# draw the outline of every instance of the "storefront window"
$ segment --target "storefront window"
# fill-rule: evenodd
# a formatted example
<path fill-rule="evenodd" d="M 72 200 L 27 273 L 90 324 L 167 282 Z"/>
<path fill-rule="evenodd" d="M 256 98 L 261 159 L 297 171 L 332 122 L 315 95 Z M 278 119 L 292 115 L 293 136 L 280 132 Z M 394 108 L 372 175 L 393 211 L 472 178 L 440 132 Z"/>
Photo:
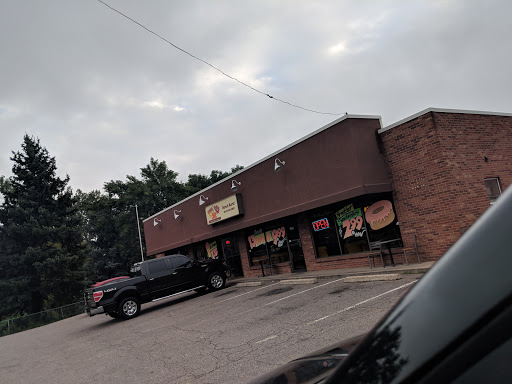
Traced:
<path fill-rule="evenodd" d="M 389 197 L 389 199 L 374 199 L 368 205 L 364 207 L 365 216 L 365 220 L 368 224 L 368 231 L 369 241 L 374 242 L 392 241 L 393 246 L 401 244 L 401 237 L 392 201 Z"/>
<path fill-rule="evenodd" d="M 249 256 L 250 266 L 258 266 L 260 261 L 266 264 L 271 260 L 273 264 L 278 263 L 289 262 L 290 258 L 287 240 L 286 226 L 282 223 L 271 223 L 251 229 L 247 233 L 247 247 Z"/>
<path fill-rule="evenodd" d="M 275 264 L 280 263 L 286 262 L 290 260 L 288 247 L 287 242 L 287 238 L 285 226 L 283 225 L 275 228 L 266 232 L 266 238 L 268 250 L 271 258 Z"/>
<path fill-rule="evenodd" d="M 205 247 L 207 258 L 211 259 L 215 259 L 219 258 L 219 249 L 218 242 L 215 240 L 210 240 L 205 243 Z"/>
<path fill-rule="evenodd" d="M 206 259 L 207 257 L 206 249 L 204 243 L 199 243 L 194 246 L 194 258 L 197 260 L 202 261 Z"/>
<path fill-rule="evenodd" d="M 369 242 L 389 242 L 392 247 L 400 244 L 401 238 L 392 202 L 391 193 L 362 196 L 323 208 L 312 212 L 310 216 L 314 243 L 318 258 L 365 252 L 369 252 Z"/>
<path fill-rule="evenodd" d="M 336 224 L 332 212 L 319 212 L 312 216 L 312 223 L 313 237 L 318 257 L 321 258 L 331 256 L 336 256 L 341 254 L 339 240 L 338 240 Z"/>
<path fill-rule="evenodd" d="M 200 243 L 194 246 L 193 251 L 193 255 L 195 259 L 200 261 L 208 259 L 223 259 L 222 247 L 216 239 L 212 239 L 205 242 Z"/>
<path fill-rule="evenodd" d="M 344 206 L 335 213 L 336 221 L 338 228 L 338 232 L 342 249 L 342 254 L 366 252 L 369 251 L 367 230 L 367 226 L 363 214 L 363 209 L 360 207 L 355 207 L 353 203 Z"/>

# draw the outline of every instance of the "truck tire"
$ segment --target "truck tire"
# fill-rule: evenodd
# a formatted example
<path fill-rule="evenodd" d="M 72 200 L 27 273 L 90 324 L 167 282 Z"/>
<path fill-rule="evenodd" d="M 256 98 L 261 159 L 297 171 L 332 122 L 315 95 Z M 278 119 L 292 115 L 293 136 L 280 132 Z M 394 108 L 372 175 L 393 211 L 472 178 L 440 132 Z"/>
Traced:
<path fill-rule="evenodd" d="M 221 289 L 225 287 L 226 280 L 224 274 L 223 274 L 219 272 L 214 272 L 209 275 L 207 282 L 208 288 L 211 290 L 217 290 Z"/>
<path fill-rule="evenodd" d="M 125 320 L 133 318 L 139 315 L 140 311 L 140 303 L 138 299 L 134 297 L 126 297 L 119 302 L 118 308 L 118 312 L 117 312 L 119 317 L 125 319 Z"/>

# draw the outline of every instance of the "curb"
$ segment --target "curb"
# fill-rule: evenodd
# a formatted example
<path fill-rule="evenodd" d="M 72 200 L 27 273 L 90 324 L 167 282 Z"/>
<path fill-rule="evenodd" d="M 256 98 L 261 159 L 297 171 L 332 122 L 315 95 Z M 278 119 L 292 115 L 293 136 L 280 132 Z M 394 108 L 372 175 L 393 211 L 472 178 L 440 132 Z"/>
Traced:
<path fill-rule="evenodd" d="M 241 287 L 252 287 L 261 286 L 262 284 L 262 282 L 260 281 L 258 282 L 245 282 L 235 283 L 234 286 Z"/>
<path fill-rule="evenodd" d="M 317 278 L 301 278 L 303 279 L 298 279 L 280 280 L 279 283 L 282 284 L 286 285 L 301 284 L 313 284 L 317 282 Z"/>
<path fill-rule="evenodd" d="M 395 274 L 399 275 L 422 274 L 426 273 L 431 267 L 417 266 L 419 267 L 403 270 L 393 270 L 389 265 L 388 267 L 375 269 L 368 271 L 350 272 L 349 270 L 338 273 L 319 275 L 311 277 L 301 276 L 297 273 L 297 277 L 293 277 L 289 276 L 281 280 L 278 275 L 265 277 L 236 278 L 232 281 L 227 283 L 230 286 L 244 286 L 238 284 L 259 284 L 257 285 L 248 285 L 251 286 L 258 286 L 292 280 L 300 280 L 315 279 L 317 280 L 339 278 L 349 278 L 355 276 L 372 276 L 384 274 L 384 275 Z"/>
<path fill-rule="evenodd" d="M 388 274 L 368 275 L 363 275 L 346 277 L 343 281 L 347 283 L 356 282 L 360 282 L 381 281 L 386 281 L 397 280 L 401 279 L 401 278 L 400 274 L 396 273 L 392 274 Z"/>

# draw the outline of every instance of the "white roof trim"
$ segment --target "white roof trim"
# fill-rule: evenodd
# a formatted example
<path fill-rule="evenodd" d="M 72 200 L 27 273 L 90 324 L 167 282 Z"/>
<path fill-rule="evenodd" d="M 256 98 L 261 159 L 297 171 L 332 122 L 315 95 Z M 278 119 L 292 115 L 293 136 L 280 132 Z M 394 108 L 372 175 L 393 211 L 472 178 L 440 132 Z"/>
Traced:
<path fill-rule="evenodd" d="M 361 119 L 379 119 L 381 128 L 382 126 L 382 120 L 381 116 L 375 115 L 357 115 L 345 114 L 345 115 L 333 121 L 311 133 L 286 146 L 262 159 L 225 178 L 194 194 L 184 199 L 177 203 L 162 210 L 143 220 L 145 222 L 154 218 L 163 213 L 180 205 L 181 203 L 199 196 L 208 190 L 218 185 L 236 177 L 238 175 L 281 153 L 290 148 L 302 142 L 339 123 L 340 122 L 350 118 Z"/>
<path fill-rule="evenodd" d="M 395 123 L 383 128 L 379 129 L 377 134 L 380 134 L 402 124 L 412 120 L 427 113 L 432 112 L 446 113 L 465 114 L 491 115 L 512 117 L 512 113 L 492 112 L 486 111 L 464 110 L 452 109 L 436 108 L 430 107 Z"/>

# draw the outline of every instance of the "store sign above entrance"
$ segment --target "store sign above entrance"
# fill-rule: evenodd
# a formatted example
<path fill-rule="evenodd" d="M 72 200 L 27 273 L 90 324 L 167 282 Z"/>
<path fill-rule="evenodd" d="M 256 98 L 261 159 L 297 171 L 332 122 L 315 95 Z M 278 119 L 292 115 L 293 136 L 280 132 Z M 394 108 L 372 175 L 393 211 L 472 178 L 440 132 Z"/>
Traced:
<path fill-rule="evenodd" d="M 241 194 L 236 194 L 210 205 L 205 208 L 206 217 L 208 225 L 214 224 L 227 219 L 243 214 L 243 206 L 241 196 Z"/>

